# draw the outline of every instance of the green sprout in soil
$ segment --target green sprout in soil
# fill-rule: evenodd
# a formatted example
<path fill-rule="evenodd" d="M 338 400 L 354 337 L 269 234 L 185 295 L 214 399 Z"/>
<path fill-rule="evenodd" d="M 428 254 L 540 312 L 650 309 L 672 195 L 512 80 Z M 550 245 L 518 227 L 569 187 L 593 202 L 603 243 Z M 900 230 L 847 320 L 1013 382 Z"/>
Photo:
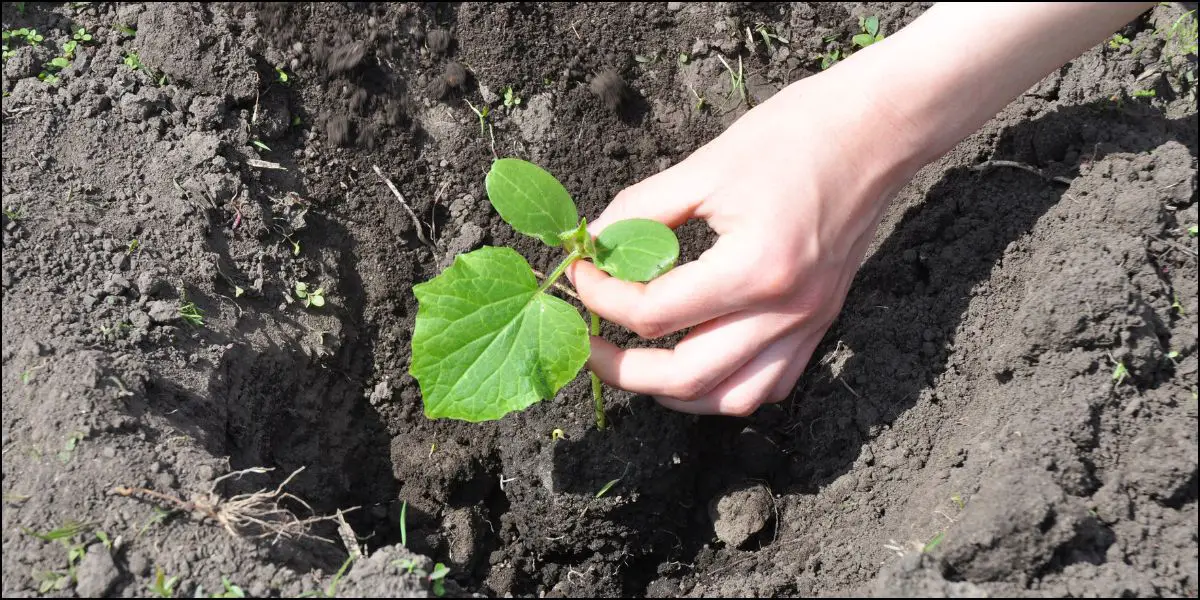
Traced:
<path fill-rule="evenodd" d="M 1198 226 L 1194 224 L 1194 225 L 1188 227 L 1187 232 L 1192 238 L 1197 237 L 1198 233 Z M 5 214 L 8 214 L 7 210 Z"/>
<path fill-rule="evenodd" d="M 503 89 L 503 102 L 505 107 L 512 108 L 520 105 L 522 101 L 520 97 L 517 96 L 511 84 Z"/>
<path fill-rule="evenodd" d="M 176 591 L 176 586 L 180 580 L 179 576 L 166 577 L 162 568 L 156 566 L 155 576 L 147 587 L 148 591 L 161 598 L 173 598 Z"/>
<path fill-rule="evenodd" d="M 1108 47 L 1111 49 L 1116 50 L 1122 47 L 1130 44 L 1130 39 L 1119 33 L 1115 33 L 1108 41 Z"/>
<path fill-rule="evenodd" d="M 128 53 L 124 58 L 124 63 L 129 69 L 136 71 L 144 68 L 137 53 Z"/>
<path fill-rule="evenodd" d="M 452 266 L 433 279 L 413 287 L 419 306 L 412 341 L 411 373 L 422 387 L 425 416 L 477 422 L 495 420 L 552 397 L 579 373 L 590 354 L 589 335 L 598 335 L 599 318 L 592 317 L 590 327 L 571 304 L 547 293 L 574 261 L 590 259 L 600 269 L 621 280 L 646 283 L 671 269 L 678 258 L 679 243 L 671 229 L 654 220 L 634 219 L 615 222 L 593 239 L 568 192 L 558 180 L 536 165 L 513 157 L 495 160 L 484 182 L 490 201 L 501 217 L 517 231 L 567 252 L 561 263 L 540 283 L 525 258 L 510 248 L 488 246 L 456 257 Z M 597 428 L 605 427 L 602 391 L 593 372 L 593 396 Z"/>
<path fill-rule="evenodd" d="M 304 302 L 306 308 L 316 307 L 321 309 L 325 304 L 325 300 L 323 296 L 324 292 L 323 287 L 319 287 L 315 290 L 309 290 L 308 285 L 304 282 L 300 281 L 295 284 L 295 295 Z"/>
<path fill-rule="evenodd" d="M 482 109 L 478 109 L 468 100 L 464 100 L 470 109 L 477 117 L 479 121 L 481 137 L 486 132 L 487 122 L 490 111 L 488 106 L 484 105 Z"/>
<path fill-rule="evenodd" d="M 1156 91 L 1152 89 L 1139 89 L 1141 90 L 1136 90 L 1131 93 L 1133 98 L 1156 98 Z"/>
<path fill-rule="evenodd" d="M 450 569 L 440 562 L 435 564 L 434 570 L 429 576 L 431 584 L 431 588 L 435 596 L 440 597 L 445 596 L 445 588 L 444 583 L 445 577 L 449 574 Z"/>
<path fill-rule="evenodd" d="M 608 482 L 603 486 L 600 489 L 595 495 L 595 499 L 599 499 L 609 492 L 622 478 L 618 478 Z"/>
<path fill-rule="evenodd" d="M 262 150 L 267 152 L 272 151 L 266 144 L 259 140 L 252 140 L 251 143 L 255 146 Z"/>
<path fill-rule="evenodd" d="M 245 591 L 240 587 L 232 583 L 224 574 L 221 578 L 223 590 L 224 591 L 205 596 L 203 586 L 198 586 L 193 596 L 199 598 L 205 597 L 212 598 L 246 598 Z"/>
<path fill-rule="evenodd" d="M 128 244 L 127 250 L 127 254 L 130 254 L 138 250 L 141 246 L 140 241 L 134 237 Z"/>
<path fill-rule="evenodd" d="M 67 552 L 67 566 L 65 571 L 51 571 L 40 573 L 35 576 L 39 579 L 39 593 L 46 594 L 52 591 L 62 591 L 69 585 L 77 581 L 77 566 L 85 554 L 87 546 L 94 540 L 87 535 L 90 526 L 77 522 L 66 522 L 62 527 L 43 533 L 36 532 L 26 529 L 21 530 L 26 534 L 37 538 L 45 542 L 59 542 Z"/>
<path fill-rule="evenodd" d="M 826 70 L 838 62 L 842 57 L 839 49 L 833 49 L 821 55 L 821 61 L 820 66 L 821 70 Z"/>
<path fill-rule="evenodd" d="M 755 30 L 762 38 L 769 54 L 773 53 L 773 41 L 785 45 L 790 43 L 787 39 L 780 36 L 774 32 L 766 25 L 762 23 L 757 23 Z"/>
<path fill-rule="evenodd" d="M 79 443 L 84 437 L 83 433 L 79 432 L 75 432 L 70 435 L 65 443 L 63 449 L 57 453 L 58 460 L 64 464 L 69 463 Z"/>
<path fill-rule="evenodd" d="M 1122 361 L 1118 361 L 1112 373 L 1112 379 L 1115 385 L 1121 385 L 1128 376 L 1129 374 L 1128 369 Z"/>
<path fill-rule="evenodd" d="M 736 74 L 730 65 L 722 55 L 717 56 L 726 69 L 730 77 L 731 90 L 729 95 L 731 96 L 736 93 L 739 97 L 741 102 L 749 105 L 749 98 L 746 86 L 742 60 L 740 56 L 738 58 L 738 68 Z"/>
<path fill-rule="evenodd" d="M 931 552 L 939 546 L 943 541 L 945 537 L 945 532 L 939 532 L 923 546 L 922 551 L 923 553 L 927 553 Z"/>
<path fill-rule="evenodd" d="M 880 25 L 878 16 L 873 15 L 859 18 L 859 24 L 861 32 L 852 37 L 852 44 L 861 48 L 865 48 L 884 39 L 884 35 L 880 33 Z"/>
<path fill-rule="evenodd" d="M 289 82 L 289 77 L 287 73 L 282 69 L 276 67 L 277 77 L 279 82 L 286 84 Z"/>
<path fill-rule="evenodd" d="M 400 522 L 401 546 L 407 548 L 407 525 L 406 521 L 407 505 L 407 501 L 403 501 L 400 517 Z"/>
<path fill-rule="evenodd" d="M 560 428 L 554 428 L 551 433 L 551 439 L 555 441 L 565 439 L 565 435 L 564 431 Z"/>
<path fill-rule="evenodd" d="M 696 99 L 696 102 L 694 106 L 694 110 L 698 112 L 703 109 L 706 103 L 706 99 L 702 96 L 693 88 L 689 86 L 689 90 Z"/>
<path fill-rule="evenodd" d="M 345 573 L 355 559 L 355 555 L 351 554 L 344 562 L 337 572 L 334 575 L 325 590 L 313 590 L 302 594 L 298 597 L 304 598 L 309 597 L 316 597 L 335 598 L 337 587 Z"/>
<path fill-rule="evenodd" d="M 194 326 L 203 326 L 203 315 L 201 310 L 196 306 L 194 302 L 188 301 L 180 306 L 179 312 L 181 316 L 185 321 Z"/>
<path fill-rule="evenodd" d="M 17 222 L 24 218 L 23 210 L 17 209 L 4 208 L 3 213 L 10 221 Z"/>

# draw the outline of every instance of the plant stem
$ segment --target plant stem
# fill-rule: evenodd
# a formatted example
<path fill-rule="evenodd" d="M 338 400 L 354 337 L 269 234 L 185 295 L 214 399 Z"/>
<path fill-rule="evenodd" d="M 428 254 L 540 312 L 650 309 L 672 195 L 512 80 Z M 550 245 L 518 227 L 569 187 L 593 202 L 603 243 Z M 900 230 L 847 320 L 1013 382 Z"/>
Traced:
<path fill-rule="evenodd" d="M 602 383 L 594 371 L 589 371 L 594 402 L 595 416 L 597 429 L 602 430 L 606 428 L 606 417 L 603 399 L 603 392 Z M 597 314 L 589 311 L 591 324 L 590 330 L 590 334 L 594 336 L 600 335 L 600 320 Z"/>
<path fill-rule="evenodd" d="M 538 292 L 543 292 L 556 282 L 563 274 L 568 266 L 580 258 L 581 256 L 579 252 L 571 252 L 551 273 L 539 286 Z"/>

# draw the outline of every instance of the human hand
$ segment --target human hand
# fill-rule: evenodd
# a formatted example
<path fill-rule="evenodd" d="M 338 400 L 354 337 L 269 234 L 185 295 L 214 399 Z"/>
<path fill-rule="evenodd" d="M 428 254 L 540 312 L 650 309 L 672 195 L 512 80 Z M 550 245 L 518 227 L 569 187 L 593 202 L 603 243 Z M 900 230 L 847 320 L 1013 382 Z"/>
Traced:
<path fill-rule="evenodd" d="M 605 383 L 633 392 L 649 394 L 669 408 L 692 413 L 747 415 L 763 403 L 785 399 L 840 308 L 881 216 L 886 200 L 910 175 L 902 128 L 892 124 L 873 99 L 859 93 L 847 69 L 837 69 L 797 82 L 742 117 L 723 134 L 679 164 L 621 192 L 589 229 L 595 236 L 607 225 L 625 218 L 651 218 L 675 228 L 691 218 L 702 218 L 720 237 L 697 261 L 684 264 L 645 285 L 613 279 L 586 261 L 577 261 L 568 272 L 584 305 L 601 316 L 650 339 L 692 327 L 688 335 L 673 349 L 641 348 L 623 349 L 594 336 L 589 366 Z"/>

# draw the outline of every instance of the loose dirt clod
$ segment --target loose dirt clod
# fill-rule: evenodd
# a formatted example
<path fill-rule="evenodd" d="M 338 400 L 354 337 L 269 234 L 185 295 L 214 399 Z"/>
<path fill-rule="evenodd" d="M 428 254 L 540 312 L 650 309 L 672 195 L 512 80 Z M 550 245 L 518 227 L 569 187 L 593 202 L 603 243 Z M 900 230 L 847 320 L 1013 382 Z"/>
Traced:
<path fill-rule="evenodd" d="M 589 85 L 589 89 L 600 98 L 604 105 L 611 110 L 618 110 L 629 94 L 629 88 L 620 75 L 614 70 L 609 69 L 594 77 Z"/>
<path fill-rule="evenodd" d="M 713 500 L 709 507 L 709 514 L 713 521 L 715 532 L 718 538 L 730 547 L 741 547 L 764 528 L 770 520 L 773 512 L 773 500 L 769 491 L 761 484 L 748 487 L 735 488 L 722 494 Z"/>

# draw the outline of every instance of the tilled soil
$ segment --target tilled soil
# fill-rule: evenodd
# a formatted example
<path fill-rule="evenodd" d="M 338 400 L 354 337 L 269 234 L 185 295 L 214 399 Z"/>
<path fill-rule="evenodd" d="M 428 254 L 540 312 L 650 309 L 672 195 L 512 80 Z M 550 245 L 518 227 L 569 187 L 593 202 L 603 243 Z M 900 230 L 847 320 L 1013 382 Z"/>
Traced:
<path fill-rule="evenodd" d="M 821 54 L 849 48 L 861 15 L 877 14 L 889 34 L 925 9 L 916 4 L 207 4 L 5 3 L 3 28 L 36 27 L 44 42 L 10 41 L 3 69 L 3 595 L 146 596 L 170 584 L 178 596 L 224 592 L 222 578 L 253 596 L 437 594 L 653 596 L 844 595 L 1196 596 L 1197 592 L 1197 370 L 1196 155 L 1195 55 L 1183 49 L 1177 6 L 1160 6 L 1122 30 L 1129 43 L 1103 43 L 1044 80 L 900 192 L 840 314 L 789 401 L 741 419 L 676 415 L 641 397 L 609 391 L 609 430 L 594 430 L 585 376 L 526 412 L 487 425 L 427 420 L 407 363 L 416 302 L 410 287 L 434 276 L 458 254 L 486 245 L 512 245 L 542 271 L 554 265 L 553 253 L 517 235 L 490 209 L 482 182 L 494 154 L 534 160 L 563 180 L 586 217 L 596 216 L 617 191 L 686 157 L 746 111 L 720 58 L 743 61 L 749 104 L 821 69 Z M 267 515 L 268 527 L 222 528 L 236 494 L 271 491 L 295 472 L 285 489 L 239 514 Z M 60 73 L 43 68 L 80 27 L 91 34 Z M 713 242 L 702 224 L 679 230 L 685 261 Z M 307 307 L 294 296 L 297 281 L 323 290 L 325 306 Z M 298 529 L 294 520 L 339 513 L 345 517 Z M 394 182 L 419 225 L 375 172 Z M 611 340 L 638 343 L 628 332 L 607 326 Z M 437 562 L 449 568 L 445 581 L 430 581 Z M 762 42 L 759 26 L 787 41 Z M 522 102 L 505 106 L 508 86 Z"/>

